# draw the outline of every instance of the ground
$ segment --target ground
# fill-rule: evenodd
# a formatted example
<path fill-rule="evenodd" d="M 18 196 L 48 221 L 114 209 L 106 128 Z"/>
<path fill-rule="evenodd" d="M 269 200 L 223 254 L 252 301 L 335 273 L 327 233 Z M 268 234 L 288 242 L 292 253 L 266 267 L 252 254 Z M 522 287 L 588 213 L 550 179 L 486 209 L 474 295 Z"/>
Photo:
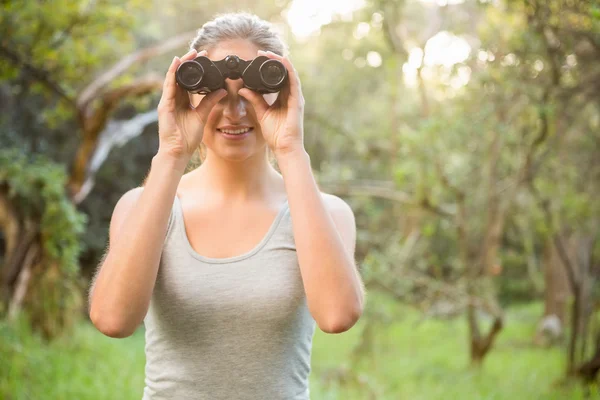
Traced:
<path fill-rule="evenodd" d="M 397 306 L 390 315 L 394 323 L 378 327 L 370 356 L 360 359 L 353 375 L 349 356 L 368 320 L 363 318 L 350 332 L 339 335 L 327 335 L 317 330 L 314 342 L 311 381 L 311 398 L 315 400 L 393 399 L 426 400 L 445 399 L 476 400 L 523 400 L 584 399 L 583 390 L 577 385 L 560 384 L 564 368 L 564 353 L 560 348 L 542 349 L 530 345 L 541 310 L 540 304 L 512 308 L 508 310 L 505 329 L 500 335 L 496 346 L 486 360 L 482 370 L 468 369 L 466 325 L 464 318 L 449 321 L 420 319 L 419 313 Z M 127 339 L 112 339 L 101 335 L 88 323 L 82 322 L 71 335 L 46 346 L 23 327 L 0 326 L 0 399 L 11 400 L 65 399 L 94 400 L 106 399 L 139 400 L 142 394 L 144 366 L 144 341 L 142 328 Z M 600 394 L 595 387 L 588 399 L 600 399 Z"/>

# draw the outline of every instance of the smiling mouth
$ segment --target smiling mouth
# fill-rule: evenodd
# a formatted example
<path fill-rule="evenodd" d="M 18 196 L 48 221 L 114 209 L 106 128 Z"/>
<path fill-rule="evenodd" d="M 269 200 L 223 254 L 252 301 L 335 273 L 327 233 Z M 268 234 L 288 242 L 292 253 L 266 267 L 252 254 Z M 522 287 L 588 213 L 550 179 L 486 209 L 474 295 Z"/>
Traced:
<path fill-rule="evenodd" d="M 249 132 L 253 130 L 253 128 L 249 127 L 244 127 L 246 128 L 234 129 L 227 129 L 217 128 L 217 131 L 230 135 L 242 135 Z"/>

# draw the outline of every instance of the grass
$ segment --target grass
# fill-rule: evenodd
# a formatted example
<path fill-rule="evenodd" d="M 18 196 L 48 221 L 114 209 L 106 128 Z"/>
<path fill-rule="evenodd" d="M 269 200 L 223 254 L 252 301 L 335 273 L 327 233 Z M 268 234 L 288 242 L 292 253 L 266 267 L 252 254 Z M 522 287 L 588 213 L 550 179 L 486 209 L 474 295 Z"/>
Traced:
<path fill-rule="evenodd" d="M 397 308 L 392 323 L 386 325 L 379 323 L 372 327 L 376 333 L 370 350 L 353 365 L 350 355 L 365 327 L 366 319 L 348 332 L 340 335 L 327 335 L 317 330 L 314 340 L 311 381 L 311 397 L 315 400 L 394 399 L 527 400 L 584 399 L 583 387 L 576 384 L 560 385 L 564 367 L 564 354 L 561 348 L 542 349 L 529 345 L 541 307 L 534 305 L 510 310 L 507 314 L 506 326 L 481 369 L 477 370 L 468 367 L 468 346 L 465 322 L 463 318 L 448 321 L 436 320 L 423 320 L 413 311 Z M 142 328 L 129 338 L 116 340 L 103 336 L 88 323 L 81 323 L 70 336 L 65 336 L 48 345 L 27 330 L 24 323 L 13 326 L 0 325 L 0 400 L 59 400 L 141 399 L 144 375 L 144 340 Z M 600 399 L 599 389 L 593 388 L 587 399 Z"/>

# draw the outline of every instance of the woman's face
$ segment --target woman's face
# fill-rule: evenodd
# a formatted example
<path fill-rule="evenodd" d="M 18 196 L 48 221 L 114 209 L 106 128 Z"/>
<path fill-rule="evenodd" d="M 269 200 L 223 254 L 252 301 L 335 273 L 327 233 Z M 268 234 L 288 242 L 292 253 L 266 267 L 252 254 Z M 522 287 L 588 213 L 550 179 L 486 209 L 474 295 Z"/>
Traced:
<path fill-rule="evenodd" d="M 228 94 L 211 110 L 204 129 L 203 142 L 210 151 L 221 158 L 233 161 L 242 161 L 259 153 L 265 154 L 266 143 L 263 137 L 253 108 L 249 102 L 237 93 L 243 86 L 242 79 L 232 80 L 226 78 L 225 85 Z M 250 60 L 256 57 L 259 49 L 252 42 L 241 39 L 223 41 L 213 48 L 209 49 L 207 55 L 211 60 L 216 61 L 223 59 L 228 55 L 236 55 L 245 60 Z M 192 103 L 195 107 L 204 96 L 197 94 L 192 94 Z M 239 135 L 233 135 L 240 131 L 246 132 Z"/>

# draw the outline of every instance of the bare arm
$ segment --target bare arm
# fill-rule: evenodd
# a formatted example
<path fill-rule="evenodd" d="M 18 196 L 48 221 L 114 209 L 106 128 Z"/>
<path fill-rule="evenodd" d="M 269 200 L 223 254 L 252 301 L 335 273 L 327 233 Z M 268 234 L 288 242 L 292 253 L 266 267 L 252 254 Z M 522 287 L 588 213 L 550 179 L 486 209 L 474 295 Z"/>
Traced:
<path fill-rule="evenodd" d="M 169 216 L 179 183 L 190 158 L 201 142 L 205 123 L 212 108 L 228 93 L 224 89 L 207 94 L 195 108 L 191 106 L 188 94 L 176 84 L 175 71 L 182 62 L 207 53 L 192 50 L 180 59 L 175 56 L 166 74 L 162 96 L 157 108 L 159 120 L 159 151 L 152 161 L 151 169 L 144 188 L 134 189 L 124 194 L 115 207 L 111 221 L 109 236 L 109 250 L 92 285 L 90 293 L 90 317 L 95 326 L 106 335 L 119 338 L 131 335 L 146 315 L 157 275 Z"/>
<path fill-rule="evenodd" d="M 354 325 L 362 313 L 364 305 L 364 288 L 354 261 L 354 250 L 356 238 L 354 215 L 346 203 L 334 196 L 322 196 L 313 177 L 309 157 L 304 148 L 303 139 L 304 99 L 298 74 L 288 58 L 273 53 L 260 51 L 257 53 L 280 61 L 286 66 L 289 76 L 289 85 L 284 87 L 273 104 L 268 104 L 262 96 L 246 88 L 237 92 L 251 103 L 261 126 L 263 136 L 274 153 L 283 176 L 288 197 L 299 264 L 309 309 L 320 329 L 328 333 L 344 332 Z"/>
<path fill-rule="evenodd" d="M 356 322 L 362 313 L 364 305 L 364 287 L 354 262 L 354 255 L 356 232 L 354 216 L 349 206 L 342 200 L 334 196 L 321 194 L 313 177 L 308 154 L 302 150 L 277 159 L 285 182 L 293 224 L 294 235 L 302 278 L 306 293 L 308 306 L 320 329 L 328 333 L 339 333 L 350 329 Z"/>
<path fill-rule="evenodd" d="M 157 275 L 161 253 L 167 229 L 168 221 L 177 187 L 185 167 L 160 153 L 153 158 L 151 169 L 144 188 L 132 189 L 121 197 L 114 209 L 109 232 L 109 250 L 93 282 L 90 294 L 90 317 L 95 326 L 103 333 L 112 337 L 125 337 L 131 335 L 142 321 L 147 311 Z"/>

